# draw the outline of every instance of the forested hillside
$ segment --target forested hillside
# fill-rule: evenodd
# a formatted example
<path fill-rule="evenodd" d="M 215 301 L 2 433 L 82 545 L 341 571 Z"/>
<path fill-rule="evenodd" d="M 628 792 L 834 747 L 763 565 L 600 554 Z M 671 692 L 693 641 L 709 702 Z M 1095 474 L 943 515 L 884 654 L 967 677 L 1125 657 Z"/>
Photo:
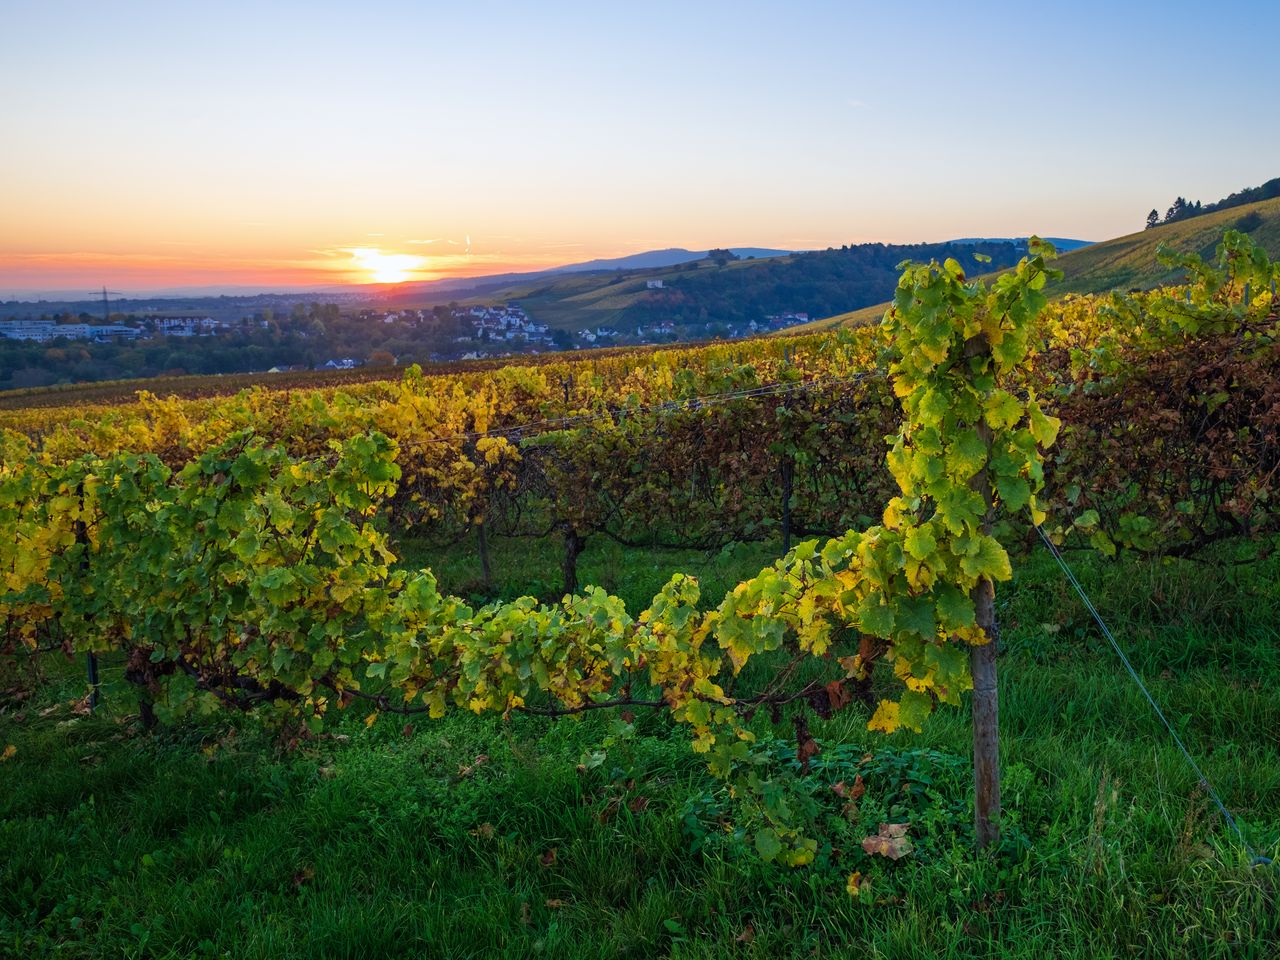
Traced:
<path fill-rule="evenodd" d="M 628 330 L 668 321 L 678 326 L 717 324 L 724 328 L 764 322 L 768 316 L 786 313 L 805 313 L 814 318 L 880 302 L 889 296 L 897 281 L 899 264 L 905 260 L 971 258 L 975 252 L 990 257 L 995 268 L 1011 267 L 1025 252 L 1025 247 L 1005 242 L 959 242 L 915 245 L 865 244 L 756 260 L 712 258 L 657 270 L 564 278 L 533 286 L 515 287 L 494 292 L 491 297 L 518 302 L 535 318 L 558 328 L 573 330 L 602 326 Z M 661 281 L 661 289 L 649 286 Z"/>

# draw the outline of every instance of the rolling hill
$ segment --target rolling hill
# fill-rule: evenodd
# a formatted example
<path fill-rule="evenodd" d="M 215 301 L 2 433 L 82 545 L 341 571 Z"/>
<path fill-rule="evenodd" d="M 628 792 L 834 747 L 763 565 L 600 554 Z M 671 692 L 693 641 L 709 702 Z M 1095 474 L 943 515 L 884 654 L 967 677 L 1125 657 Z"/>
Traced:
<path fill-rule="evenodd" d="M 1056 264 L 1064 271 L 1064 279 L 1055 286 L 1057 293 L 1100 293 L 1112 290 L 1147 289 L 1180 280 L 1180 271 L 1168 271 L 1157 261 L 1157 248 L 1163 242 L 1183 252 L 1196 252 L 1207 258 L 1213 257 L 1217 245 L 1226 230 L 1237 229 L 1248 234 L 1264 246 L 1272 257 L 1280 256 L 1280 198 L 1221 210 L 1086 246 L 1063 254 Z M 806 332 L 877 321 L 889 305 L 885 302 L 809 323 L 791 330 Z"/>
<path fill-rule="evenodd" d="M 1116 289 L 1149 288 L 1179 279 L 1179 272 L 1166 270 L 1157 262 L 1156 249 L 1162 243 L 1167 243 L 1183 252 L 1197 252 L 1207 258 L 1211 257 L 1225 230 L 1236 229 L 1249 234 L 1274 256 L 1280 253 L 1280 198 L 1223 210 L 1193 218 L 1163 225 L 1070 252 L 1062 256 L 1059 263 L 1066 275 L 1059 289 L 1064 292 L 1095 293 Z"/>
<path fill-rule="evenodd" d="M 997 268 L 1010 266 L 1022 255 L 1024 244 L 1012 240 L 971 240 L 907 245 L 865 244 L 749 260 L 717 261 L 705 258 L 652 269 L 545 277 L 475 293 L 474 302 L 504 301 L 518 304 L 535 320 L 569 332 L 602 326 L 628 330 L 669 321 L 680 327 L 704 327 L 708 324 L 743 326 L 771 315 L 797 312 L 822 317 L 846 306 L 877 303 L 890 294 L 897 281 L 897 265 L 903 260 L 971 256 L 975 251 L 987 254 Z"/>

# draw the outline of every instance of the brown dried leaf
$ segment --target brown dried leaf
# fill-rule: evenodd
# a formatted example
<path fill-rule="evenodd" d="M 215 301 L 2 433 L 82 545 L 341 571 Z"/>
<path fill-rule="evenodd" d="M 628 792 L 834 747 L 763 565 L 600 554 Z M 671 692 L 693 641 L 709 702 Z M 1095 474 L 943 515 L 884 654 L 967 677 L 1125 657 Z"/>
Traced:
<path fill-rule="evenodd" d="M 846 690 L 843 680 L 834 680 L 827 684 L 825 688 L 831 712 L 834 713 L 842 709 L 851 702 L 853 696 Z"/>
<path fill-rule="evenodd" d="M 596 815 L 596 819 L 601 823 L 605 823 L 615 815 L 621 805 L 621 798 L 615 796 L 610 798 L 607 803 L 604 804 Z"/>
<path fill-rule="evenodd" d="M 810 734 L 806 718 L 802 715 L 797 715 L 793 721 L 796 733 L 797 755 L 802 772 L 808 773 L 810 760 L 821 752 L 818 743 Z"/>
<path fill-rule="evenodd" d="M 871 855 L 880 855 L 895 861 L 911 853 L 913 848 L 910 840 L 905 835 L 910 824 L 881 824 L 879 834 L 863 838 L 862 845 L 864 851 Z"/>

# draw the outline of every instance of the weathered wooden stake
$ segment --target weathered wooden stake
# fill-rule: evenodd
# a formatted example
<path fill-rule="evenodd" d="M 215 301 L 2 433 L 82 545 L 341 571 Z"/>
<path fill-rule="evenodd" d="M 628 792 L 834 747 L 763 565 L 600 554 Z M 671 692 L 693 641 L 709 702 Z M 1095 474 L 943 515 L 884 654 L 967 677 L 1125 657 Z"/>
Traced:
<path fill-rule="evenodd" d="M 973 683 L 972 703 L 974 762 L 976 847 L 980 850 L 999 842 L 1001 806 L 999 761 L 997 666 L 996 661 L 998 651 L 993 582 L 984 577 L 970 593 L 975 605 L 976 624 L 988 636 L 988 643 L 970 648 L 970 666 Z M 972 488 L 982 497 L 987 508 L 981 528 L 984 534 L 990 535 L 994 518 L 993 495 L 988 466 L 984 466 L 971 481 Z M 967 355 L 991 352 L 985 335 L 979 335 L 968 344 Z M 985 420 L 979 420 L 977 432 L 990 457 L 992 432 Z"/>
<path fill-rule="evenodd" d="M 792 530 L 791 503 L 793 490 L 794 472 L 794 459 L 789 455 L 785 455 L 781 464 L 782 496 L 781 508 L 782 514 L 781 520 L 783 543 L 783 554 L 789 552 L 791 544 Z"/>
<path fill-rule="evenodd" d="M 973 725 L 976 845 L 980 850 L 999 842 L 1001 803 L 998 748 L 997 646 L 994 607 L 994 586 L 990 580 L 984 578 L 973 591 L 977 624 L 991 638 L 987 644 L 971 647 L 971 672 L 974 686 L 972 700 Z"/>
<path fill-rule="evenodd" d="M 81 513 L 74 523 L 75 542 L 82 547 L 80 566 L 81 574 L 87 574 L 89 563 L 88 555 L 89 545 L 86 525 L 83 518 L 84 504 L 84 495 L 83 482 L 77 488 Z M 99 701 L 99 675 L 96 654 L 91 651 L 86 654 L 86 671 L 89 688 L 88 703 L 90 711 L 95 711 Z"/>
<path fill-rule="evenodd" d="M 562 561 L 563 589 L 564 594 L 571 595 L 576 593 L 578 584 L 577 575 L 577 561 L 586 544 L 585 538 L 581 536 L 571 523 L 564 523 L 562 527 L 564 542 L 564 553 Z"/>
<path fill-rule="evenodd" d="M 483 521 L 475 522 L 477 532 L 478 546 L 482 569 L 482 574 L 485 585 L 490 585 L 492 577 L 491 572 L 491 563 L 487 540 L 486 525 Z"/>

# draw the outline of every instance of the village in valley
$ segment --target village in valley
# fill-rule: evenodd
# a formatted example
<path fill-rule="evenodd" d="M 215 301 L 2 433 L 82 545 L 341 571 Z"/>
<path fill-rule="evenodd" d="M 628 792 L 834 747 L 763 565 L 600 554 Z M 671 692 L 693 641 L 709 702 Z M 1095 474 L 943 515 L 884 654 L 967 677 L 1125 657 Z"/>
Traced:
<path fill-rule="evenodd" d="M 58 311 L 0 319 L 0 340 L 49 345 L 55 351 L 60 344 L 102 345 L 159 342 L 172 337 L 188 343 L 184 355 L 202 350 L 195 338 L 226 343 L 271 338 L 308 346 L 304 355 L 290 356 L 250 372 L 280 373 L 307 369 L 348 370 L 368 364 L 481 359 L 556 351 L 746 337 L 807 323 L 807 312 L 785 312 L 742 323 L 715 322 L 681 323 L 661 318 L 627 330 L 601 324 L 573 331 L 555 328 L 531 315 L 519 303 L 455 304 L 396 309 L 294 300 L 263 307 L 260 302 L 228 302 L 213 302 L 208 312 L 163 313 L 154 305 L 105 308 L 96 320 L 87 312 Z M 379 333 L 365 350 L 355 349 L 349 337 L 334 343 L 333 330 L 356 326 Z M 332 343 L 333 351 L 326 354 L 323 345 Z M 649 284 L 660 289 L 661 280 Z"/>

